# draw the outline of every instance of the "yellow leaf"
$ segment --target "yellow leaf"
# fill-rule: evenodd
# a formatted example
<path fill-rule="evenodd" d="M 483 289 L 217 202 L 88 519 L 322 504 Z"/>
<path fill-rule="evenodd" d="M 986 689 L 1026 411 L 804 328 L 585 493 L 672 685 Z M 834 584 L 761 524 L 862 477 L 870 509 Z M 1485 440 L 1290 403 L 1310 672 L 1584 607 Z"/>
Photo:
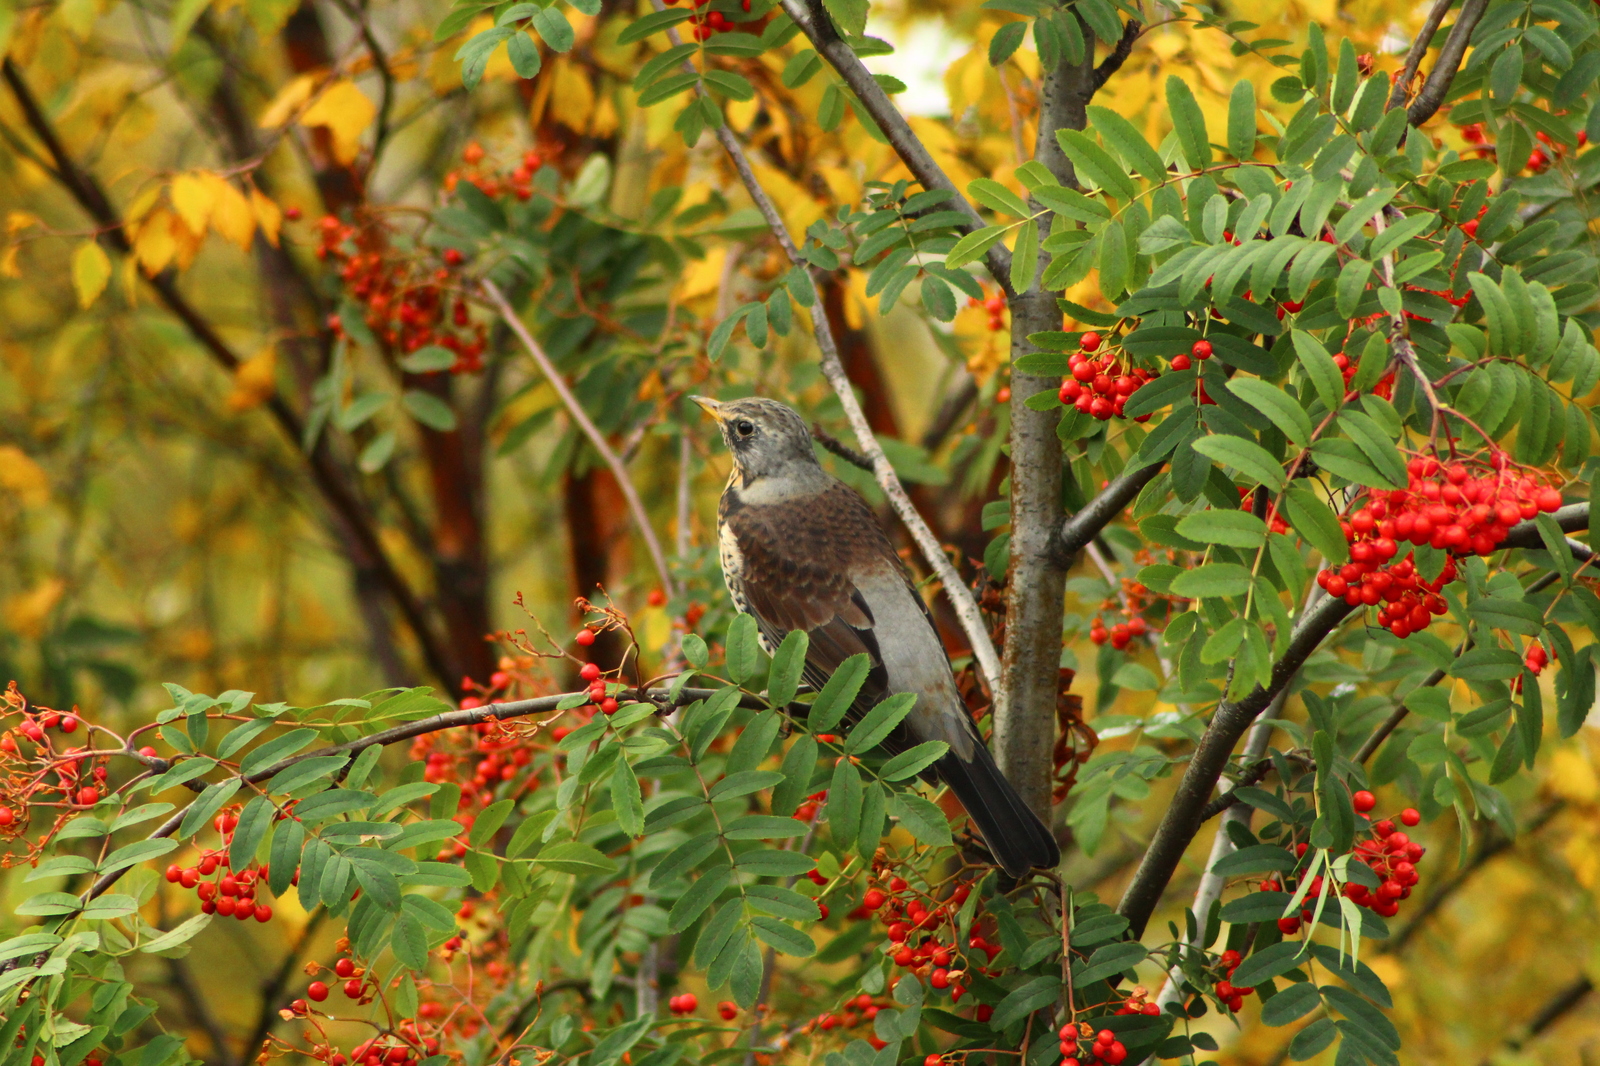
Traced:
<path fill-rule="evenodd" d="M 5 617 L 11 628 L 26 637 L 36 638 L 42 633 L 51 611 L 65 590 L 65 581 L 52 576 L 43 580 L 31 591 L 20 593 L 8 598 L 5 605 Z"/>
<path fill-rule="evenodd" d="M 1549 790 L 1561 798 L 1581 803 L 1591 803 L 1600 797 L 1600 780 L 1591 761 L 1583 752 L 1566 747 L 1556 749 L 1551 758 L 1547 781 Z"/>
<path fill-rule="evenodd" d="M 0 487 L 17 494 L 25 505 L 41 505 L 49 500 L 49 482 L 45 471 L 29 456 L 15 445 L 0 445 Z"/>
<path fill-rule="evenodd" d="M 276 203 L 252 186 L 250 200 L 257 224 L 266 240 L 276 248 L 282 221 L 282 211 Z"/>
<path fill-rule="evenodd" d="M 225 402 L 230 411 L 239 412 L 259 406 L 272 396 L 276 390 L 276 355 L 274 347 L 269 345 L 253 357 L 239 364 L 234 373 L 234 388 Z"/>
<path fill-rule="evenodd" d="M 307 127 L 325 126 L 332 136 L 334 156 L 344 165 L 354 161 L 360 149 L 360 136 L 376 117 L 377 109 L 370 99 L 350 80 L 343 79 L 330 85 L 301 116 L 300 123 Z"/>
<path fill-rule="evenodd" d="M 17 244 L 12 244 L 0 252 L 0 277 L 13 278 L 20 278 L 22 274 L 18 261 L 21 246 Z"/>
<path fill-rule="evenodd" d="M 72 275 L 80 306 L 85 309 L 91 306 L 104 290 L 111 276 L 112 266 L 108 256 L 95 240 L 84 241 L 75 252 L 72 261 Z"/>
<path fill-rule="evenodd" d="M 720 289 L 727 253 L 727 248 L 717 248 L 712 250 L 702 259 L 688 265 L 681 273 L 676 295 L 678 300 L 685 302 L 717 293 Z"/>
<path fill-rule="evenodd" d="M 176 219 L 166 208 L 158 208 L 149 215 L 139 227 L 134 243 L 134 252 L 140 264 L 146 273 L 153 276 L 161 272 L 172 260 L 177 250 L 171 227 Z"/>
<path fill-rule="evenodd" d="M 204 236 L 209 218 L 216 201 L 215 185 L 206 179 L 216 177 L 205 172 L 180 174 L 172 183 L 170 190 L 170 198 L 175 209 L 190 233 L 196 236 Z"/>
<path fill-rule="evenodd" d="M 249 200 L 230 182 L 216 175 L 206 174 L 207 178 L 215 193 L 215 202 L 211 217 L 212 224 L 220 236 L 248 252 L 253 238 L 256 221 L 255 213 Z"/>
<path fill-rule="evenodd" d="M 39 220 L 35 215 L 22 211 L 14 210 L 7 213 L 6 230 L 7 234 L 13 234 L 21 230 L 38 224 Z"/>
<path fill-rule="evenodd" d="M 258 120 L 258 126 L 263 129 L 279 127 L 287 123 L 294 114 L 310 97 L 317 82 L 317 76 L 313 74 L 305 74 L 297 77 L 284 86 L 267 106 Z"/>
<path fill-rule="evenodd" d="M 594 91 L 586 71 L 564 56 L 551 64 L 552 89 L 549 104 L 549 115 L 577 133 L 583 133 L 588 130 L 595 106 Z"/>

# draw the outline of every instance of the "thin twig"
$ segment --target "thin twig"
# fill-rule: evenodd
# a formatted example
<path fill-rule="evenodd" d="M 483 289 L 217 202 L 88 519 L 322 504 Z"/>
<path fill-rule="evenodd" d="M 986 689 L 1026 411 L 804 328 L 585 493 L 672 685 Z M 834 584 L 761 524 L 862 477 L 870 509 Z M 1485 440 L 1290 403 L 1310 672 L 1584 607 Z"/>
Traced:
<path fill-rule="evenodd" d="M 481 280 L 482 290 L 540 368 L 564 405 L 569 415 L 605 462 L 615 478 L 658 573 L 663 589 L 671 596 L 676 595 L 677 587 L 663 549 L 625 465 L 584 409 L 554 363 L 514 310 L 498 286 L 489 278 Z"/>
<path fill-rule="evenodd" d="M 273 975 L 262 984 L 260 1013 L 251 1035 L 243 1047 L 243 1055 L 247 1061 L 252 1061 L 281 1018 L 282 998 L 290 980 L 299 972 L 299 964 L 316 931 L 327 916 L 326 908 L 318 905 L 310 914 Z"/>
<path fill-rule="evenodd" d="M 846 41 L 837 32 L 821 3 L 814 0 L 782 0 L 783 8 L 822 57 L 833 67 L 880 129 L 897 155 L 926 190 L 943 189 L 955 194 L 943 208 L 957 210 L 967 217 L 962 230 L 971 232 L 984 227 L 986 223 L 939 165 L 911 128 L 904 116 Z M 985 255 L 985 265 L 1008 299 L 1016 294 L 1010 284 L 1010 253 L 1003 242 L 996 241 Z"/>

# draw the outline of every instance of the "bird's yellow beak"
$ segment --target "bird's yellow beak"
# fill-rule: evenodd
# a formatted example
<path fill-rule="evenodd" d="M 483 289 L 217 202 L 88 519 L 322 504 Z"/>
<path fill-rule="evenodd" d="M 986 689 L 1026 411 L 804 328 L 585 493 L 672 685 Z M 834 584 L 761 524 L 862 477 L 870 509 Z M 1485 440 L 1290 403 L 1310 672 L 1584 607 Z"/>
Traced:
<path fill-rule="evenodd" d="M 720 409 L 722 405 L 720 402 L 706 396 L 692 395 L 689 398 L 703 409 L 715 419 L 721 421 Z"/>

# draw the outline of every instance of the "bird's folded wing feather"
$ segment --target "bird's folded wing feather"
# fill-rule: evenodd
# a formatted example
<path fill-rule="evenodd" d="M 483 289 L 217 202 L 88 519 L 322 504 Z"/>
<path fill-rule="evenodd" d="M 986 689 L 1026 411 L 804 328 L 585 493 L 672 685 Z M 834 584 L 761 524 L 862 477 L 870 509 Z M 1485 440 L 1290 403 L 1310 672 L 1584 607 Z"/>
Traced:
<path fill-rule="evenodd" d="M 818 689 L 848 657 L 867 653 L 874 667 L 856 702 L 857 711 L 869 708 L 886 694 L 887 678 L 873 629 L 875 620 L 855 580 L 867 570 L 901 566 L 866 505 L 853 491 L 840 484 L 819 495 L 728 509 L 723 518 L 741 557 L 739 580 L 744 598 L 769 644 L 775 646 L 795 628 L 809 632 L 809 646 L 803 679 Z"/>

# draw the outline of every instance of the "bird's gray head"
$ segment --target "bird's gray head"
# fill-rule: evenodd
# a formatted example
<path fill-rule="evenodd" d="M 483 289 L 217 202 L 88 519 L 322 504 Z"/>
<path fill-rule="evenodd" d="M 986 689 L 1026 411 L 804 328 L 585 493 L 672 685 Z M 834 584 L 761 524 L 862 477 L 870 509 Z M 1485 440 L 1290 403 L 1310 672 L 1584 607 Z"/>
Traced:
<path fill-rule="evenodd" d="M 734 460 L 736 471 L 743 485 L 780 473 L 808 475 L 821 469 L 812 447 L 812 438 L 802 417 L 790 407 L 771 399 L 753 397 L 723 402 L 700 396 L 691 396 L 693 400 L 716 419 Z"/>

